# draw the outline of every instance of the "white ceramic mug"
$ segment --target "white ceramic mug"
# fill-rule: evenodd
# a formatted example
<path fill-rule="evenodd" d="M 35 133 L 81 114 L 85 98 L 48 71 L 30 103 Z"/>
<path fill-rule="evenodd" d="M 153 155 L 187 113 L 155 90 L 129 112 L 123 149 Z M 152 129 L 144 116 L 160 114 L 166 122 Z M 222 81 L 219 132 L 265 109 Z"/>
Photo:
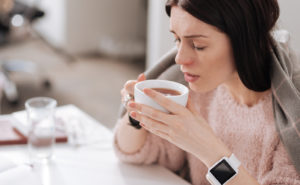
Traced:
<path fill-rule="evenodd" d="M 144 81 L 138 82 L 135 86 L 134 90 L 134 94 L 135 102 L 147 105 L 159 110 L 163 111 L 168 113 L 168 111 L 153 100 L 145 94 L 144 95 L 143 89 L 146 88 L 158 88 L 174 90 L 180 93 L 180 95 L 167 95 L 165 96 L 178 104 L 185 106 L 186 106 L 188 98 L 189 90 L 187 87 L 179 83 L 173 81 L 163 80 L 146 80 Z"/>

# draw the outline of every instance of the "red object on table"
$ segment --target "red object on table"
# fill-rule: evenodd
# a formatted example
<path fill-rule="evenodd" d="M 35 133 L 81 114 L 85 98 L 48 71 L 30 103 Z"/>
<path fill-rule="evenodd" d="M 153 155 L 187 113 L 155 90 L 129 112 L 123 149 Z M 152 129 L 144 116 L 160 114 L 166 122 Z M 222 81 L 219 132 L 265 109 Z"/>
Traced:
<path fill-rule="evenodd" d="M 16 121 L 18 121 L 14 119 L 9 116 L 0 116 L 0 145 L 5 145 L 22 144 L 26 144 L 27 142 L 27 137 L 23 134 L 16 128 L 12 125 L 15 125 L 11 122 Z M 67 142 L 67 135 L 65 132 L 56 129 L 56 142 Z"/>

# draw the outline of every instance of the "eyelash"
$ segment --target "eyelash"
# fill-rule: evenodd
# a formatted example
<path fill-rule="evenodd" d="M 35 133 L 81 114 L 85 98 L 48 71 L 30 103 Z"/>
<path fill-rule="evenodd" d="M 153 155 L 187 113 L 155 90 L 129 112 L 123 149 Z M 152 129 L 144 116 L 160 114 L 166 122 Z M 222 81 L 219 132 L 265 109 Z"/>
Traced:
<path fill-rule="evenodd" d="M 193 49 L 194 49 L 198 51 L 202 51 L 207 47 L 196 47 L 193 43 L 193 47 L 192 45 Z M 175 43 L 180 42 L 180 39 L 176 38 L 174 40 Z"/>
<path fill-rule="evenodd" d="M 193 45 L 193 48 L 198 51 L 202 51 L 207 47 L 197 47 Z"/>

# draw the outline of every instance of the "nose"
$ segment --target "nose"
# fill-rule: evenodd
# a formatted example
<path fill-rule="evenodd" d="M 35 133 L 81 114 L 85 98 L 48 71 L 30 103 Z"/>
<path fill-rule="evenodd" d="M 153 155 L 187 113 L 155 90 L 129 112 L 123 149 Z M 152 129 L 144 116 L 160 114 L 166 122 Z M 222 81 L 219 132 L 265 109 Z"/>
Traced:
<path fill-rule="evenodd" d="M 178 51 L 176 56 L 175 59 L 176 64 L 183 65 L 188 65 L 192 63 L 193 63 L 191 51 L 187 50 L 189 49 L 184 47 L 185 46 L 180 45 L 178 48 Z"/>

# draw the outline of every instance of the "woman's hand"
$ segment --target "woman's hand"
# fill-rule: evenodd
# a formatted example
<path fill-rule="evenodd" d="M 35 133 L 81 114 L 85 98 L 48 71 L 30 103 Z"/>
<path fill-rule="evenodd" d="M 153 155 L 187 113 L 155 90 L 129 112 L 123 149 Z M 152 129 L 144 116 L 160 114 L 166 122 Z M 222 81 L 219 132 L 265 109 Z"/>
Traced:
<path fill-rule="evenodd" d="M 141 81 L 147 80 L 146 79 L 146 78 L 144 74 L 143 73 L 138 76 L 137 80 L 130 80 L 125 83 L 123 89 L 121 91 L 122 101 L 124 104 L 124 105 L 128 112 L 132 111 L 131 110 L 131 109 L 128 105 L 129 101 L 127 104 L 126 100 L 127 101 L 126 99 L 128 95 L 132 97 L 134 97 L 134 88 L 135 84 Z"/>
<path fill-rule="evenodd" d="M 116 134 L 117 142 L 120 149 L 122 151 L 125 153 L 130 154 L 134 153 L 140 150 L 144 144 L 146 140 L 148 133 L 145 129 L 137 129 L 133 127 L 129 124 L 129 121 L 128 114 L 126 114 L 119 120 L 118 125 L 119 123 L 118 128 Z M 137 80 L 131 80 L 126 82 L 121 92 L 122 98 L 122 102 L 126 104 L 124 105 L 128 112 L 131 110 L 127 103 L 125 103 L 125 97 L 128 95 L 133 96 L 134 92 L 134 87 L 137 82 L 145 80 L 145 74 L 140 74 Z"/>
<path fill-rule="evenodd" d="M 232 154 L 217 136 L 214 133 L 211 127 L 207 124 L 206 120 L 198 114 L 196 112 L 193 104 L 189 98 L 187 107 L 177 104 L 160 93 L 148 88 L 143 92 L 171 113 L 165 113 L 148 106 L 132 102 L 129 103 L 130 110 L 133 111 L 130 114 L 133 118 L 139 121 L 144 128 L 152 133 L 165 139 L 186 151 L 193 154 L 197 157 L 209 167 L 221 158 L 225 156 L 229 156 Z"/>

